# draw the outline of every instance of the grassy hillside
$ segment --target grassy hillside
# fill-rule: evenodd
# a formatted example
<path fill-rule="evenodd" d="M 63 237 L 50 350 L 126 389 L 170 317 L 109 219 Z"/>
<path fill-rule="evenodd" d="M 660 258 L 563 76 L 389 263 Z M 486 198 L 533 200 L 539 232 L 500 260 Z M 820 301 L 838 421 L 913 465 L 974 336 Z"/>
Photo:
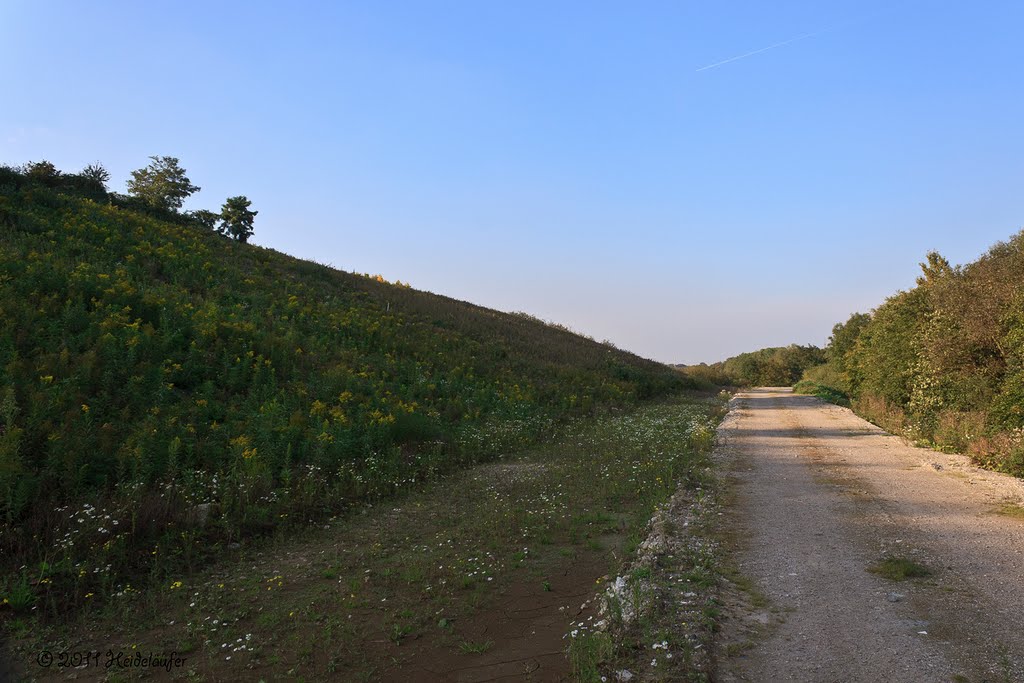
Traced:
<path fill-rule="evenodd" d="M 231 241 L 173 213 L 156 215 L 87 183 L 87 194 L 75 183 L 40 183 L 7 168 L 0 176 L 0 495 L 0 556 L 7 579 L 0 589 L 12 606 L 63 606 L 124 588 L 125 576 L 170 576 L 243 537 L 309 521 L 535 441 L 561 420 L 627 405 L 694 386 L 692 381 L 671 369 L 523 315 L 505 314 Z"/>
<path fill-rule="evenodd" d="M 996 245 L 974 262 L 955 268 L 937 253 L 930 253 L 914 289 L 894 294 L 870 314 L 855 314 L 847 322 L 836 325 L 827 350 L 828 365 L 808 372 L 805 390 L 851 397 L 854 409 L 885 428 L 930 445 L 971 454 L 981 464 L 1024 477 L 1024 231 Z"/>

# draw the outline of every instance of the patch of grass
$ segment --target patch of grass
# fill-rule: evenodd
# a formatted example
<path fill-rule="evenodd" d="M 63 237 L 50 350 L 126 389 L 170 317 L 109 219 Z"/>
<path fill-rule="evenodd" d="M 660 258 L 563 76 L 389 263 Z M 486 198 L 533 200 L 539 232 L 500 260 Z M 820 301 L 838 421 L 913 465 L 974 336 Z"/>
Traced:
<path fill-rule="evenodd" d="M 389 639 L 396 644 L 400 644 L 402 640 L 406 638 L 412 631 L 412 627 L 408 624 L 394 623 L 389 633 Z"/>
<path fill-rule="evenodd" d="M 634 580 L 647 579 L 651 578 L 652 572 L 651 568 L 646 566 L 641 566 L 643 567 L 638 567 L 631 572 L 631 575 Z"/>
<path fill-rule="evenodd" d="M 1016 518 L 1020 519 L 1024 519 L 1024 506 L 1012 503 L 1005 503 L 996 510 L 997 514 Z"/>
<path fill-rule="evenodd" d="M 752 606 L 758 608 L 765 608 L 769 605 L 769 601 L 767 597 L 750 578 L 742 574 L 737 570 L 730 567 L 725 572 L 730 581 L 740 590 L 745 593 L 748 597 Z"/>
<path fill-rule="evenodd" d="M 36 601 L 35 595 L 29 585 L 27 577 L 23 574 L 18 581 L 13 581 L 9 588 L 3 593 L 3 602 L 7 604 L 13 611 L 18 612 L 28 611 Z"/>
<path fill-rule="evenodd" d="M 568 655 L 572 669 L 574 680 L 584 683 L 595 683 L 601 680 L 600 665 L 612 656 L 614 652 L 614 644 L 610 635 L 603 632 L 588 632 L 582 633 L 571 639 L 568 651 Z"/>
<path fill-rule="evenodd" d="M 919 563 L 904 557 L 888 557 L 869 567 L 868 571 L 894 581 L 901 581 L 912 578 L 921 578 L 931 575 L 931 571 Z"/>
<path fill-rule="evenodd" d="M 840 390 L 813 380 L 802 380 L 793 386 L 794 393 L 798 394 L 813 395 L 827 402 L 846 407 L 850 407 L 851 403 L 849 395 Z"/>
<path fill-rule="evenodd" d="M 494 642 L 490 640 L 484 641 L 467 641 L 460 642 L 459 649 L 464 654 L 482 654 L 490 650 L 493 646 Z"/>

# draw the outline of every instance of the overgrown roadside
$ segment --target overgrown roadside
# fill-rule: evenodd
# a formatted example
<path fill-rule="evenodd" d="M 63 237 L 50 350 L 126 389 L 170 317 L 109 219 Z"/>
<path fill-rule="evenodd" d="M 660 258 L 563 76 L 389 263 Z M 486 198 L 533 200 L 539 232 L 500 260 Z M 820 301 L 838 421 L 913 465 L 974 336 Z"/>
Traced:
<path fill-rule="evenodd" d="M 570 652 L 580 680 L 636 682 L 713 680 L 723 590 L 731 566 L 723 551 L 722 505 L 729 493 L 721 471 L 729 447 L 722 428 L 734 420 L 733 401 L 723 407 L 724 418 L 708 446 L 711 452 L 698 475 L 688 486 L 682 486 L 653 513 L 637 551 L 610 584 L 595 596 L 600 618 L 597 628 L 588 620 L 576 622 L 570 635 L 574 640 Z M 729 396 L 723 392 L 719 398 L 724 402 Z"/>
<path fill-rule="evenodd" d="M 21 672 L 29 680 L 68 675 L 58 656 L 73 652 L 100 652 L 99 662 L 71 670 L 81 680 L 132 680 L 140 678 L 207 680 L 328 680 L 342 675 L 350 680 L 482 680 L 517 674 L 536 680 L 561 680 L 571 675 L 570 650 L 579 680 L 592 680 L 571 633 L 574 623 L 600 621 L 592 596 L 641 546 L 652 511 L 680 489 L 698 498 L 706 485 L 708 454 L 723 403 L 711 397 L 690 397 L 642 407 L 635 411 L 569 425 L 552 445 L 506 458 L 425 487 L 398 502 L 377 506 L 299 536 L 230 549 L 213 568 L 143 591 L 127 590 L 108 604 L 63 625 L 22 617 L 7 620 Z M 185 660 L 181 667 L 105 668 L 106 652 L 176 654 Z M 55 656 L 50 668 L 38 664 L 42 651 Z"/>

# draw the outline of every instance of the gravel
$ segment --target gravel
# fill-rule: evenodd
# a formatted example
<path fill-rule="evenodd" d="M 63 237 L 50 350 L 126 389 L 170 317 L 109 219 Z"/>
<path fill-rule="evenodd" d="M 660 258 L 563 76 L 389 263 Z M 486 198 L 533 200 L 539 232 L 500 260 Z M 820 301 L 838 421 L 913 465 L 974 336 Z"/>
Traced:
<path fill-rule="evenodd" d="M 1024 633 L 1019 618 L 1024 612 L 1024 520 L 998 512 L 1004 505 L 1024 502 L 1023 481 L 974 468 L 965 457 L 916 448 L 855 416 L 851 411 L 782 389 L 758 389 L 738 395 L 724 425 L 720 464 L 731 472 L 732 501 L 721 524 L 731 532 L 731 552 L 738 570 L 767 600 L 767 606 L 748 599 L 726 601 L 715 681 L 937 681 L 1024 680 Z M 931 570 L 930 576 L 895 582 L 867 570 L 884 558 L 906 558 Z"/>

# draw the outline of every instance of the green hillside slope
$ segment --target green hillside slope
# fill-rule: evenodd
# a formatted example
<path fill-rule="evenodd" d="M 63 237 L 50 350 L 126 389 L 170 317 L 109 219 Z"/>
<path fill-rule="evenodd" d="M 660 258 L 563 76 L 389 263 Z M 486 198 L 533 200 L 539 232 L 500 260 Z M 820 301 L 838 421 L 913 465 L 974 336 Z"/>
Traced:
<path fill-rule="evenodd" d="M 319 265 L 226 239 L 178 216 L 153 217 L 90 187 L 91 200 L 74 188 L 45 187 L 7 169 L 0 181 L 0 553 L 4 568 L 39 562 L 57 594 L 79 596 L 113 585 L 113 578 L 195 561 L 205 550 L 286 524 L 297 524 L 537 440 L 559 421 L 693 387 L 693 381 L 668 368 L 526 316 L 507 314 Z"/>

